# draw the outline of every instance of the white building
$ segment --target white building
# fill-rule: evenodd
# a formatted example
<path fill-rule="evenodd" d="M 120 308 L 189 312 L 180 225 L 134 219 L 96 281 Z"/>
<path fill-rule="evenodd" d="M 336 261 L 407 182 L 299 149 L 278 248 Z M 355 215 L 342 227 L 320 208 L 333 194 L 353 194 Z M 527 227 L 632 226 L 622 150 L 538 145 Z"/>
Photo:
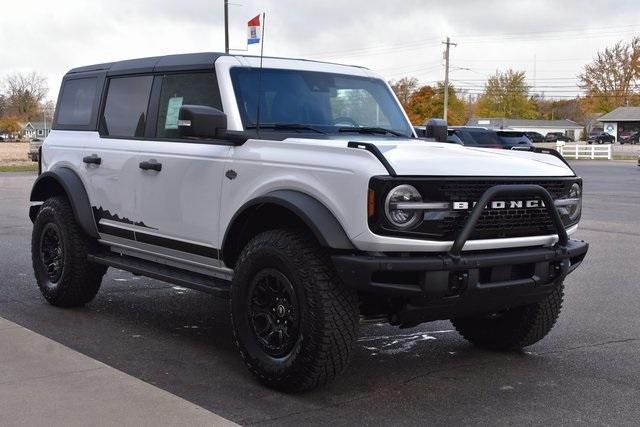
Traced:
<path fill-rule="evenodd" d="M 27 122 L 23 127 L 20 133 L 23 139 L 28 139 L 28 140 L 36 138 L 44 140 L 48 135 L 51 130 L 49 123 L 41 122 Z"/>
<path fill-rule="evenodd" d="M 602 116 L 597 120 L 602 122 L 604 131 L 616 137 L 617 142 L 622 134 L 623 137 L 626 134 L 640 131 L 640 107 L 620 107 Z"/>

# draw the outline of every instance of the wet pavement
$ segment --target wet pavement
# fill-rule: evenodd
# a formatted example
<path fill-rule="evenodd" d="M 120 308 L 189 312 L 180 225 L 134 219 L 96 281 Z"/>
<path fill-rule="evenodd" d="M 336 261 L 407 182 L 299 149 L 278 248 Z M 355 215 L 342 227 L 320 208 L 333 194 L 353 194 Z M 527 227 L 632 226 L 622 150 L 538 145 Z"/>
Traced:
<path fill-rule="evenodd" d="M 258 385 L 245 369 L 234 346 L 229 321 L 228 303 L 198 292 L 113 270 L 105 278 L 101 291 L 93 302 L 81 309 L 63 310 L 47 305 L 36 288 L 30 265 L 30 223 L 27 217 L 27 195 L 35 176 L 27 174 L 0 174 L 0 315 L 47 337 L 240 424 L 294 425 L 307 424 L 351 425 L 355 424 L 432 425 L 591 424 L 640 425 L 640 196 L 640 169 L 632 162 L 583 162 L 572 163 L 585 180 L 584 216 L 577 237 L 590 241 L 591 249 L 583 265 L 566 280 L 566 299 L 559 322 L 546 339 L 520 353 L 496 353 L 475 349 L 454 332 L 449 322 L 436 322 L 403 331 L 383 324 L 363 325 L 350 369 L 327 388 L 299 395 L 280 394 Z"/>

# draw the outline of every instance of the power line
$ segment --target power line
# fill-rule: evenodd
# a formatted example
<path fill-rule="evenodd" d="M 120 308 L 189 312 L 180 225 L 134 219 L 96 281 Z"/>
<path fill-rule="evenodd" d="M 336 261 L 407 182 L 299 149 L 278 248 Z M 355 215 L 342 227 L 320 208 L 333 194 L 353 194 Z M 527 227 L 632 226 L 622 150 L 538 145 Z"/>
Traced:
<path fill-rule="evenodd" d="M 466 34 L 455 35 L 459 39 L 463 39 L 465 44 L 488 41 L 513 40 L 542 35 L 560 35 L 564 34 L 563 38 L 567 37 L 583 37 L 586 35 L 597 36 L 610 35 L 619 35 L 625 33 L 640 31 L 640 24 L 617 25 L 615 31 L 610 27 L 593 27 L 587 30 L 580 28 L 560 30 L 549 30 L 514 33 L 480 34 L 476 35 L 470 34 Z M 435 46 L 439 44 L 437 36 L 403 43 L 397 43 L 372 47 L 357 48 L 337 51 L 312 52 L 304 53 L 307 55 L 337 57 L 344 54 L 358 53 L 369 54 L 377 54 L 386 53 L 387 50 L 392 49 L 411 47 L 424 47 L 426 44 Z M 537 41 L 541 38 L 536 37 Z"/>

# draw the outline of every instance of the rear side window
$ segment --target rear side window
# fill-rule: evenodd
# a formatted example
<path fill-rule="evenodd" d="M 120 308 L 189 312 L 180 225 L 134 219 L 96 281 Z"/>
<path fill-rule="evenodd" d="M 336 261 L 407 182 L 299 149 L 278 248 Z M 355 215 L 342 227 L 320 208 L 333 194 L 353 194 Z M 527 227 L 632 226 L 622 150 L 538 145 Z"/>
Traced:
<path fill-rule="evenodd" d="M 147 117 L 147 111 L 153 78 L 152 76 L 138 76 L 134 77 L 112 78 L 110 81 L 103 116 L 101 122 L 101 135 L 120 137 L 143 137 L 145 133 L 145 129 Z"/>
<path fill-rule="evenodd" d="M 57 115 L 57 122 L 59 125 L 86 126 L 91 124 L 92 114 L 96 98 L 97 86 L 97 77 L 68 80 L 64 83 L 61 93 L 61 97 Z"/>
<path fill-rule="evenodd" d="M 217 79 L 215 73 L 194 73 L 190 74 L 186 74 L 164 75 L 159 103 L 159 107 L 156 136 L 160 138 L 175 139 L 179 138 L 178 121 L 179 110 L 182 105 L 201 105 L 213 107 L 222 110 L 222 107 Z"/>

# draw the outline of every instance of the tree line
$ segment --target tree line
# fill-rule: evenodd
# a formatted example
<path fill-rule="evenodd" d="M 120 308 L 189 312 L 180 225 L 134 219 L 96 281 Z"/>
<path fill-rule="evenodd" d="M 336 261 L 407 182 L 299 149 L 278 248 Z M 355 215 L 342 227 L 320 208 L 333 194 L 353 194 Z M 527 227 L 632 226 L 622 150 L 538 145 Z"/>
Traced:
<path fill-rule="evenodd" d="M 48 86 L 46 78 L 35 72 L 28 73 L 15 73 L 7 75 L 4 79 L 0 80 L 0 133 L 5 134 L 15 134 L 19 133 L 23 124 L 32 121 L 42 121 L 46 119 L 50 124 L 54 108 L 54 103 L 46 99 L 48 92 Z"/>
<path fill-rule="evenodd" d="M 546 99 L 541 95 L 532 93 L 532 88 L 527 82 L 525 71 L 509 69 L 504 71 L 498 70 L 486 80 L 480 94 L 474 95 L 463 88 L 459 89 L 451 84 L 448 89 L 449 94 L 448 117 L 449 123 L 453 125 L 465 124 L 471 117 L 537 119 L 568 119 L 580 123 L 586 123 L 591 116 L 609 112 L 620 106 L 640 106 L 640 88 L 637 83 L 640 76 L 640 37 L 634 37 L 630 42 L 620 41 L 610 47 L 598 52 L 592 61 L 584 66 L 582 71 L 577 76 L 577 86 L 582 93 L 574 98 L 568 99 Z M 442 117 L 444 110 L 443 101 L 445 88 L 443 82 L 432 85 L 421 85 L 416 77 L 405 77 L 398 80 L 389 82 L 413 124 L 422 124 L 431 117 Z"/>

